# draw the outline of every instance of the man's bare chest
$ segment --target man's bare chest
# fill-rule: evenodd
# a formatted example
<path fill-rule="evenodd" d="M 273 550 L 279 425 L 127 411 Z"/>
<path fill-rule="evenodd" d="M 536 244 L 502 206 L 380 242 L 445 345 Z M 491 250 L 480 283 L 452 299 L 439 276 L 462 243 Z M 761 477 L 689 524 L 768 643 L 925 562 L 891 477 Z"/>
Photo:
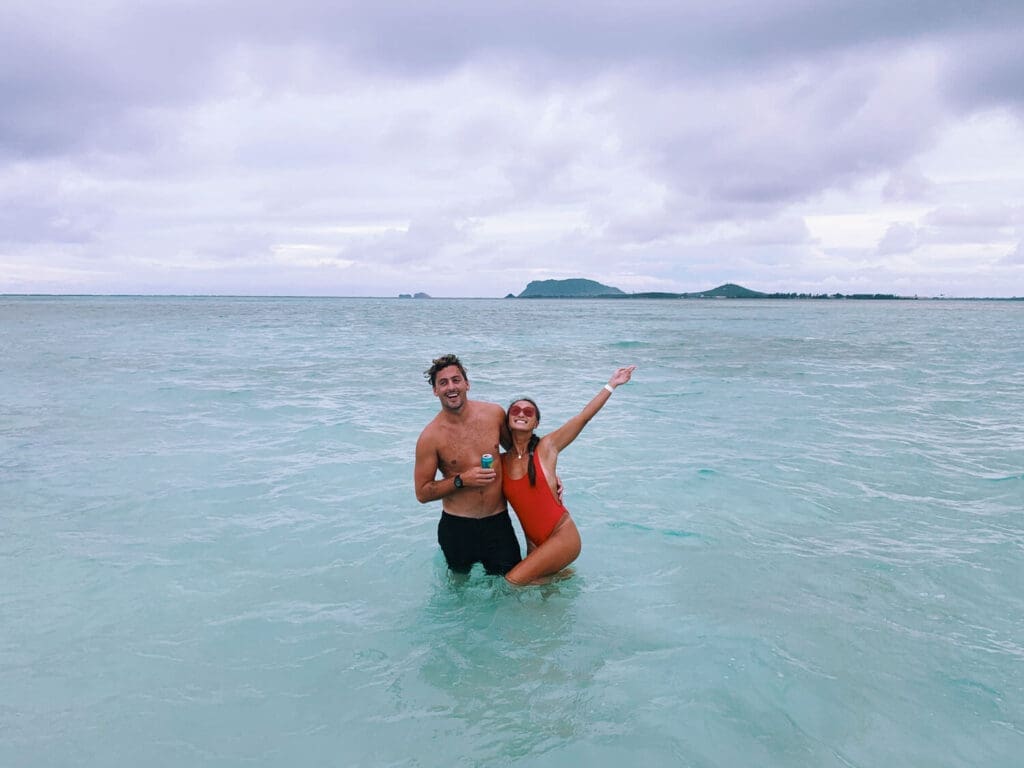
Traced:
<path fill-rule="evenodd" d="M 497 424 L 477 422 L 454 429 L 443 430 L 438 445 L 439 464 L 443 472 L 460 470 L 476 464 L 484 453 L 498 454 L 499 431 Z"/>

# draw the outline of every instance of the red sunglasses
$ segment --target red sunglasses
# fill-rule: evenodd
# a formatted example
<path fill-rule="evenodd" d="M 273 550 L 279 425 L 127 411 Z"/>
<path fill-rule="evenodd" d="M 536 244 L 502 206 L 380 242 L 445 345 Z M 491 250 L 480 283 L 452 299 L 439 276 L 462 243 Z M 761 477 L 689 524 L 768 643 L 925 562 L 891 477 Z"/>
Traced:
<path fill-rule="evenodd" d="M 537 413 L 534 407 L 528 405 L 524 406 L 514 405 L 509 408 L 509 416 L 515 416 L 522 415 L 527 418 L 531 418 Z"/>

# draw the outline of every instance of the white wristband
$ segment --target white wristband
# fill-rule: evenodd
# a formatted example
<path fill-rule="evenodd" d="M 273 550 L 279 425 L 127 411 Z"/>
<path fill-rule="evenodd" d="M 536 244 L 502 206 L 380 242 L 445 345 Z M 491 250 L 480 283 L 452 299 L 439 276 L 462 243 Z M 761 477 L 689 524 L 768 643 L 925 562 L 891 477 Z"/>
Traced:
<path fill-rule="evenodd" d="M 609 384 L 605 384 L 603 388 L 607 390 L 610 394 L 614 392 L 614 388 Z"/>

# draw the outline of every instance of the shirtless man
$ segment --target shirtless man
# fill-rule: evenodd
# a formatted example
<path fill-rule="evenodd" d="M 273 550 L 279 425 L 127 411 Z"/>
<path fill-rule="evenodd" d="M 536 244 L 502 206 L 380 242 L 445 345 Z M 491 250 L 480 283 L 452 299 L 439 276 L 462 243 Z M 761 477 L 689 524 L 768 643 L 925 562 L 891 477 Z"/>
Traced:
<path fill-rule="evenodd" d="M 467 574 L 475 562 L 481 562 L 488 574 L 503 575 L 521 561 L 521 552 L 502 493 L 500 445 L 509 446 L 510 438 L 502 406 L 467 399 L 470 384 L 464 368 L 456 355 L 445 355 L 434 360 L 432 366 L 424 373 L 440 402 L 441 410 L 423 430 L 417 442 L 414 478 L 416 497 L 421 504 L 442 499 L 442 514 L 438 526 L 438 540 L 449 567 L 454 573 Z M 491 454 L 494 458 L 491 469 L 481 467 L 481 456 Z"/>

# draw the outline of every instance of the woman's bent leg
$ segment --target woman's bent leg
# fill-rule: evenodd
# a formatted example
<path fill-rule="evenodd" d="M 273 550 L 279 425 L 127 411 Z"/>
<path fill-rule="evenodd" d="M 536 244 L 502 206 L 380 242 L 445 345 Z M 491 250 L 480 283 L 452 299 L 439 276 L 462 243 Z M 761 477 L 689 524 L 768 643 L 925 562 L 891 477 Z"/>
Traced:
<path fill-rule="evenodd" d="M 573 562 L 578 556 L 581 550 L 581 541 L 578 530 L 570 515 L 566 514 L 548 539 L 538 545 L 519 563 L 506 574 L 506 580 L 515 585 L 526 585 L 558 572 Z"/>

